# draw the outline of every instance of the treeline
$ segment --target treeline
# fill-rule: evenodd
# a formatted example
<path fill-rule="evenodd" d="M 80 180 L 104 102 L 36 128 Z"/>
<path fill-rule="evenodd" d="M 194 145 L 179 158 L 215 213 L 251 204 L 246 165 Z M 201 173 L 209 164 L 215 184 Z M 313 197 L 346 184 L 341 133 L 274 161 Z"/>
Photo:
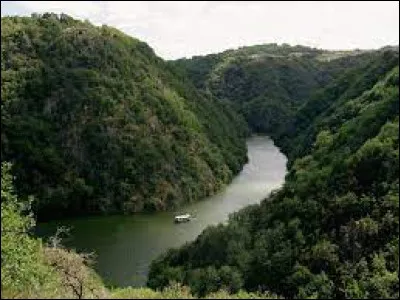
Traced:
<path fill-rule="evenodd" d="M 285 129 L 288 123 L 293 121 L 299 109 L 311 98 L 320 98 L 320 95 L 313 95 L 320 89 L 325 87 L 348 70 L 354 68 L 367 68 L 369 62 L 376 59 L 380 52 L 359 50 L 349 51 L 330 51 L 300 46 L 265 44 L 225 51 L 221 53 L 202 56 L 196 56 L 190 59 L 181 59 L 170 62 L 186 73 L 196 87 L 221 100 L 230 103 L 240 114 L 244 116 L 252 131 L 269 134 L 276 139 L 278 133 Z M 394 60 L 389 58 L 387 63 L 383 58 L 383 64 L 390 64 Z M 389 52 L 397 48 L 388 48 Z"/>
<path fill-rule="evenodd" d="M 399 83 L 398 48 L 379 51 L 366 58 L 363 64 L 350 67 L 307 101 L 280 133 L 277 142 L 289 156 L 291 162 L 285 185 L 259 204 L 250 206 L 232 215 L 228 224 L 209 227 L 194 241 L 178 249 L 171 249 L 152 263 L 147 286 L 154 288 L 165 286 L 172 280 L 188 285 L 198 295 L 203 295 L 224 287 L 233 293 L 243 288 L 249 291 L 270 291 L 287 298 L 399 298 Z"/>
<path fill-rule="evenodd" d="M 196 201 L 214 193 L 233 178 L 247 161 L 245 139 L 248 133 L 246 123 L 232 108 L 197 91 L 181 72 L 158 57 L 148 45 L 108 26 L 95 27 L 88 22 L 77 21 L 64 14 L 59 15 L 48 13 L 29 17 L 3 17 L 1 21 L 2 58 L 1 73 L 2 110 L 1 149 L 2 161 L 13 162 L 12 174 L 16 176 L 16 190 L 20 196 L 35 195 L 33 208 L 40 220 L 92 213 L 135 212 L 171 209 L 183 203 Z"/>

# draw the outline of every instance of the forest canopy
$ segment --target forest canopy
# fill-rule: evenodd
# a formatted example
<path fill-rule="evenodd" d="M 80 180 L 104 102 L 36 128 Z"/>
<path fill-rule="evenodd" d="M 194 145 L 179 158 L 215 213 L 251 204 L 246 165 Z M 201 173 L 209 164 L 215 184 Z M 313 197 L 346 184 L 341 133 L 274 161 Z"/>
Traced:
<path fill-rule="evenodd" d="M 108 26 L 95 27 L 88 22 L 81 22 L 63 14 L 46 14 L 29 17 L 2 17 L 2 46 L 2 131 L 1 160 L 13 163 L 12 173 L 16 176 L 16 190 L 20 196 L 36 195 L 33 207 L 39 219 L 56 218 L 62 216 L 120 212 L 127 213 L 171 209 L 185 203 L 196 201 L 216 192 L 236 175 L 247 160 L 245 141 L 247 126 L 242 118 L 227 105 L 202 94 L 175 68 L 156 56 L 148 45 Z"/>

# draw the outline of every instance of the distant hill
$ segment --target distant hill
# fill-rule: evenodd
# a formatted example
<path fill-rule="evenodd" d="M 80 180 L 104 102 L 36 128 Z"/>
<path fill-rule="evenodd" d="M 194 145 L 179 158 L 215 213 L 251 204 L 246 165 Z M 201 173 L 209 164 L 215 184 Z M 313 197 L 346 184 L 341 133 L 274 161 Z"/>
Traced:
<path fill-rule="evenodd" d="M 293 118 L 296 112 L 312 95 L 316 90 L 324 87 L 330 82 L 339 76 L 348 68 L 364 65 L 381 51 L 364 50 L 344 51 L 331 51 L 301 46 L 291 46 L 287 44 L 267 44 L 239 48 L 205 56 L 196 56 L 189 59 L 181 59 L 169 62 L 183 70 L 198 88 L 203 90 L 221 100 L 225 100 L 233 104 L 236 110 L 244 115 L 252 131 L 265 133 L 275 136 L 279 129 Z M 395 47 L 387 47 L 387 50 L 395 51 Z"/>

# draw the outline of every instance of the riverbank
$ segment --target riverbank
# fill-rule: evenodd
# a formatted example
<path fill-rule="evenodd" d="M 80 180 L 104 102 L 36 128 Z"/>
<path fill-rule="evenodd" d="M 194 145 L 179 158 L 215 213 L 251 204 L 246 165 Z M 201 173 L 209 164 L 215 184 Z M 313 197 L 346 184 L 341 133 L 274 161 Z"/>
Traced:
<path fill-rule="evenodd" d="M 38 224 L 38 234 L 45 237 L 54 234 L 57 227 L 62 226 L 71 227 L 70 236 L 64 240 L 65 246 L 77 249 L 80 252 L 96 252 L 96 263 L 94 267 L 106 283 L 117 286 L 145 286 L 149 264 L 156 257 L 171 247 L 178 247 L 185 243 L 194 240 L 208 225 L 214 225 L 227 220 L 230 213 L 237 211 L 248 205 L 257 203 L 267 196 L 272 190 L 278 188 L 283 184 L 286 171 L 286 157 L 282 154 L 269 137 L 263 136 L 253 136 L 247 140 L 249 161 L 243 168 L 239 175 L 223 190 L 217 194 L 204 200 L 181 207 L 179 211 L 190 212 L 196 214 L 196 219 L 191 222 L 177 225 L 173 221 L 174 212 L 163 212 L 151 214 L 139 214 L 132 216 L 114 216 L 81 218 Z"/>

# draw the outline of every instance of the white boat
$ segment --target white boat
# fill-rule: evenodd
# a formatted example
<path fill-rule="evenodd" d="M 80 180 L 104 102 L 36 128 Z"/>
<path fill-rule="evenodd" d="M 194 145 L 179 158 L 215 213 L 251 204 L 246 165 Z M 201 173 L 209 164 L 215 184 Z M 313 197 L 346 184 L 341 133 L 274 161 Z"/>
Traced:
<path fill-rule="evenodd" d="M 189 222 L 191 219 L 191 215 L 189 214 L 183 214 L 185 215 L 181 215 L 175 216 L 174 221 L 175 219 L 175 223 Z"/>

